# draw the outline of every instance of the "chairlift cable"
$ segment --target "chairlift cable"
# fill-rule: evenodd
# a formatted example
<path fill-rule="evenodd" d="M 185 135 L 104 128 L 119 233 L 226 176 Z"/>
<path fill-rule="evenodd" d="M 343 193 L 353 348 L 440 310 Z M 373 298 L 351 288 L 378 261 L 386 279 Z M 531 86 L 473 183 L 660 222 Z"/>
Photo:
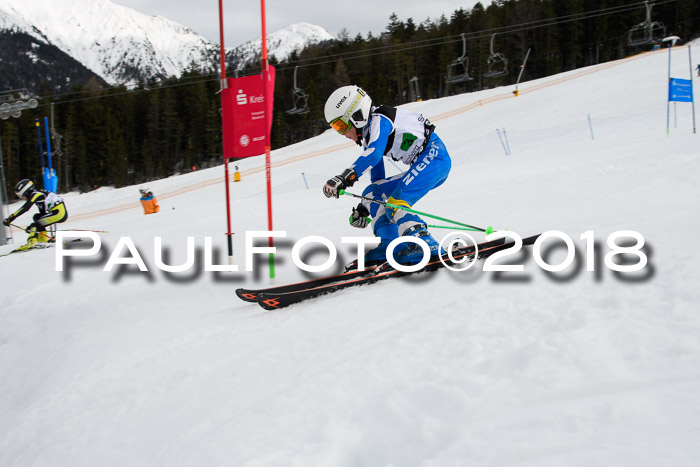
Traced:
<path fill-rule="evenodd" d="M 371 48 L 367 49 L 360 53 L 352 52 L 346 52 L 286 62 L 277 68 L 278 71 L 285 71 L 294 66 L 304 67 L 321 65 L 335 62 L 340 58 L 359 59 L 396 52 L 403 52 L 461 41 L 464 34 L 471 40 L 482 39 L 496 33 L 504 34 L 514 32 L 558 25 L 576 21 L 589 19 L 633 10 L 638 8 L 646 2 L 638 2 L 630 5 L 623 5 L 539 20 L 483 30 L 444 37 Z M 128 89 L 124 91 L 100 96 L 93 96 L 63 101 L 54 101 L 58 104 L 118 96 L 136 92 L 142 92 L 216 81 L 217 72 L 190 77 L 179 78 L 183 80 L 205 78 L 191 82 L 162 85 L 147 89 Z M 58 98 L 89 93 L 89 89 L 70 93 L 43 96 L 39 98 Z M 678 0 L 658 0 L 653 5 L 664 5 Z M 240 74 L 244 76 L 248 76 L 256 73 L 252 72 Z M 42 104 L 38 107 L 42 107 L 49 104 Z"/>

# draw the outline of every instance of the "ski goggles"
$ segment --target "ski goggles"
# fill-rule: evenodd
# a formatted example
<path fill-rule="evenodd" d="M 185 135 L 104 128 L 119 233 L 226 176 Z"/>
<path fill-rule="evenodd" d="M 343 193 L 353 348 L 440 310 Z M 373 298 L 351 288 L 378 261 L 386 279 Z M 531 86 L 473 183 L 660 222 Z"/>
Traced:
<path fill-rule="evenodd" d="M 337 118 L 333 120 L 330 122 L 330 126 L 339 133 L 339 134 L 344 135 L 350 130 L 350 124 L 342 119 L 342 117 L 337 117 Z"/>

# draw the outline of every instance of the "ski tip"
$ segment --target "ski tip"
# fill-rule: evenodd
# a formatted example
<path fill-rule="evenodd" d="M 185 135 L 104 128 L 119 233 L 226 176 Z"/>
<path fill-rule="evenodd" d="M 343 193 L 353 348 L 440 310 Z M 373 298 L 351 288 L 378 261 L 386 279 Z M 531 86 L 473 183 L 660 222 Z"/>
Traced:
<path fill-rule="evenodd" d="M 257 302 L 257 296 L 258 294 L 253 291 L 240 288 L 235 290 L 235 292 L 238 297 L 244 301 L 253 303 Z"/>
<path fill-rule="evenodd" d="M 257 303 L 263 308 L 267 310 L 276 310 L 282 307 L 280 302 L 278 298 L 264 293 L 260 293 L 257 297 Z"/>

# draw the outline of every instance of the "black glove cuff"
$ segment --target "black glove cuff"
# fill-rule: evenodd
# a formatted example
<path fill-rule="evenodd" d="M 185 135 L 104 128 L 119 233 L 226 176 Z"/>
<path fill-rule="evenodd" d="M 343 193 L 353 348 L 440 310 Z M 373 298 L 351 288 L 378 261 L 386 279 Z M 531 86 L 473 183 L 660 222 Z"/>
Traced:
<path fill-rule="evenodd" d="M 360 217 L 369 217 L 370 215 L 370 213 L 368 209 L 361 203 L 360 202 L 356 208 L 356 209 Z"/>
<path fill-rule="evenodd" d="M 343 173 L 338 176 L 343 182 L 347 187 L 351 187 L 358 179 L 357 173 L 353 169 L 349 168 L 345 170 L 344 169 Z"/>

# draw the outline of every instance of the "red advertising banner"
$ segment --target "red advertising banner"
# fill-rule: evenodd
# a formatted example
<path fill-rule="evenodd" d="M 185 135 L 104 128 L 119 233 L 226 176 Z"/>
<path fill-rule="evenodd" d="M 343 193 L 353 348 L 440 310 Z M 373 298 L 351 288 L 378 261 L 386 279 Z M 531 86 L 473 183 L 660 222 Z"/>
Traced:
<path fill-rule="evenodd" d="M 224 158 L 243 158 L 264 154 L 267 137 L 270 133 L 272 119 L 275 71 L 274 66 L 269 66 L 267 89 L 269 100 L 266 106 L 263 84 L 263 74 L 239 78 L 228 78 L 228 87 L 222 91 L 222 110 L 223 146 Z M 269 112 L 268 129 L 265 128 L 265 111 Z"/>

